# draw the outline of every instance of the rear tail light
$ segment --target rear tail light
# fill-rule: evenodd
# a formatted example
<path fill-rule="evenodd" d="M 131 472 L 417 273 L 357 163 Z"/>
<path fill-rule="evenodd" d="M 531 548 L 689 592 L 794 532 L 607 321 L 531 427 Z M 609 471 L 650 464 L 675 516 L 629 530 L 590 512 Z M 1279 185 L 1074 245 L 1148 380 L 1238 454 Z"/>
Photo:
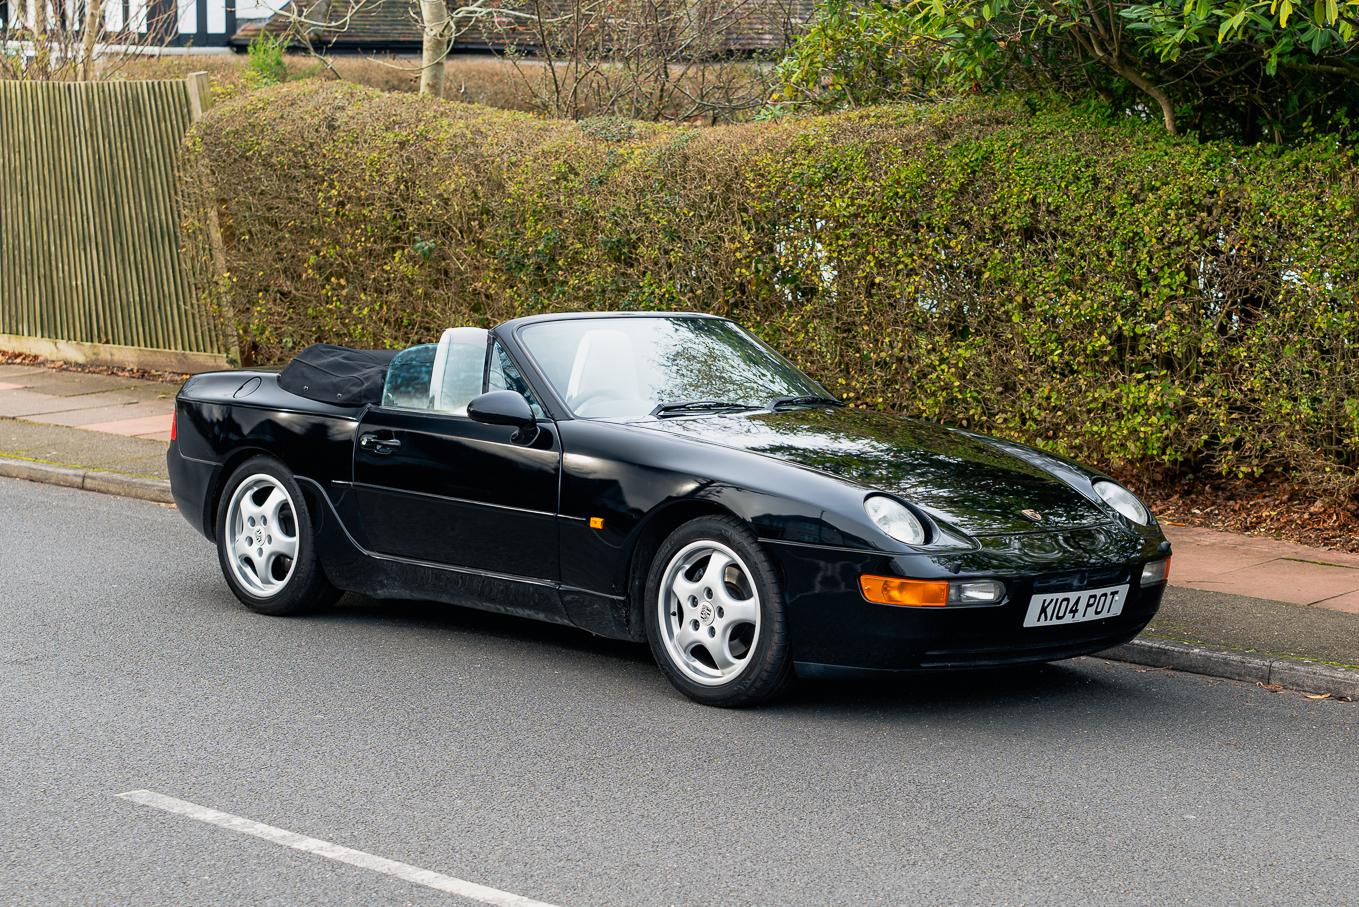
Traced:
<path fill-rule="evenodd" d="M 170 433 L 170 440 L 175 442 L 177 435 L 176 436 L 177 415 L 177 408 L 172 414 L 172 421 Z"/>

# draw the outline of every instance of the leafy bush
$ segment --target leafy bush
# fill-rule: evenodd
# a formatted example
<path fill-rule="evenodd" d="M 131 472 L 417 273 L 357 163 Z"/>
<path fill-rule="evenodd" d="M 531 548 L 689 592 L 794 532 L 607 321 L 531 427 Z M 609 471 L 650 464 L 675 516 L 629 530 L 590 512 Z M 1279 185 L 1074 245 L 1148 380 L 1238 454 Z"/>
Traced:
<path fill-rule="evenodd" d="M 807 31 L 794 42 L 775 69 L 782 88 L 783 102 L 793 107 L 829 111 L 921 98 L 933 94 L 937 87 L 938 53 L 933 44 L 916 32 L 909 18 L 878 2 L 860 3 L 853 0 L 829 0 L 819 5 Z"/>
<path fill-rule="evenodd" d="M 288 80 L 289 70 L 284 55 L 289 43 L 288 36 L 276 36 L 262 33 L 249 42 L 246 80 L 254 89 L 280 84 Z"/>
<path fill-rule="evenodd" d="M 1033 88 L 1103 101 L 1119 111 L 1161 119 L 1168 131 L 1250 143 L 1289 143 L 1323 132 L 1357 138 L 1352 122 L 1359 108 L 1359 0 L 1328 0 L 1311 4 L 1225 0 L 1117 0 L 1096 4 L 1080 0 L 906 0 L 900 3 L 820 0 L 814 28 L 796 43 L 780 68 L 786 96 L 799 102 L 852 104 L 855 89 L 871 89 L 880 102 L 914 96 L 923 77 L 917 73 L 924 58 L 936 64 L 937 74 L 963 91 Z"/>
<path fill-rule="evenodd" d="M 985 99 L 701 130 L 606 120 L 578 124 L 314 82 L 262 91 L 212 110 L 186 141 L 184 173 L 209 173 L 211 185 L 184 180 L 189 246 L 202 288 L 213 293 L 256 361 L 277 363 L 310 341 L 393 347 L 431 340 L 450 324 L 488 325 L 522 314 L 551 310 L 676 309 L 721 313 L 745 323 L 852 404 L 896 410 L 1026 441 L 1111 468 L 1171 467 L 1241 473 L 1280 469 L 1331 495 L 1353 494 L 1359 447 L 1359 171 L 1350 153 L 1319 145 L 1257 151 L 1168 138 L 1158 126 L 1110 125 L 1082 108 Z M 226 274 L 217 273 L 207 230 L 210 209 L 220 221 Z"/>

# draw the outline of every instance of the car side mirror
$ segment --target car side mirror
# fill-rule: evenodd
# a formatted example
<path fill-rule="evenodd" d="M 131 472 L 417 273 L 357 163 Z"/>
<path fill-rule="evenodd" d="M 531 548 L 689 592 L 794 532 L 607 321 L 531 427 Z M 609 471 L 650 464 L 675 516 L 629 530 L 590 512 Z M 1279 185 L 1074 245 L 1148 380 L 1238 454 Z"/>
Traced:
<path fill-rule="evenodd" d="M 487 424 L 514 426 L 518 429 L 511 439 L 518 443 L 531 443 L 537 434 L 537 421 L 526 399 L 518 392 L 507 390 L 498 390 L 482 394 L 472 399 L 467 406 L 467 415 L 475 421 Z"/>

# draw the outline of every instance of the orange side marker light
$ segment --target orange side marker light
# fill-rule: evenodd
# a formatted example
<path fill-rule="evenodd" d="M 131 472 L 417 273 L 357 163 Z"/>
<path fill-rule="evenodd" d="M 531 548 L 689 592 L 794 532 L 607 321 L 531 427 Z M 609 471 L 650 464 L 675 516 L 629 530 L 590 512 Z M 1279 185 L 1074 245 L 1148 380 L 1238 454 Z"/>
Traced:
<path fill-rule="evenodd" d="M 601 517 L 590 517 L 589 522 L 590 528 L 598 530 L 604 528 L 604 519 Z"/>

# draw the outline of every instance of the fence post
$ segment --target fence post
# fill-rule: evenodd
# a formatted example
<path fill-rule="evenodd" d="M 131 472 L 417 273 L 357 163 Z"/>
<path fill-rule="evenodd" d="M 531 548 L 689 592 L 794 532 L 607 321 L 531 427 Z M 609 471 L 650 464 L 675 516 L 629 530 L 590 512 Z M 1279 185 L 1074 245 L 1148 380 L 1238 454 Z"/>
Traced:
<path fill-rule="evenodd" d="M 188 75 L 186 79 L 191 109 L 191 123 L 196 123 L 213 104 L 209 75 L 206 71 L 200 71 Z"/>

